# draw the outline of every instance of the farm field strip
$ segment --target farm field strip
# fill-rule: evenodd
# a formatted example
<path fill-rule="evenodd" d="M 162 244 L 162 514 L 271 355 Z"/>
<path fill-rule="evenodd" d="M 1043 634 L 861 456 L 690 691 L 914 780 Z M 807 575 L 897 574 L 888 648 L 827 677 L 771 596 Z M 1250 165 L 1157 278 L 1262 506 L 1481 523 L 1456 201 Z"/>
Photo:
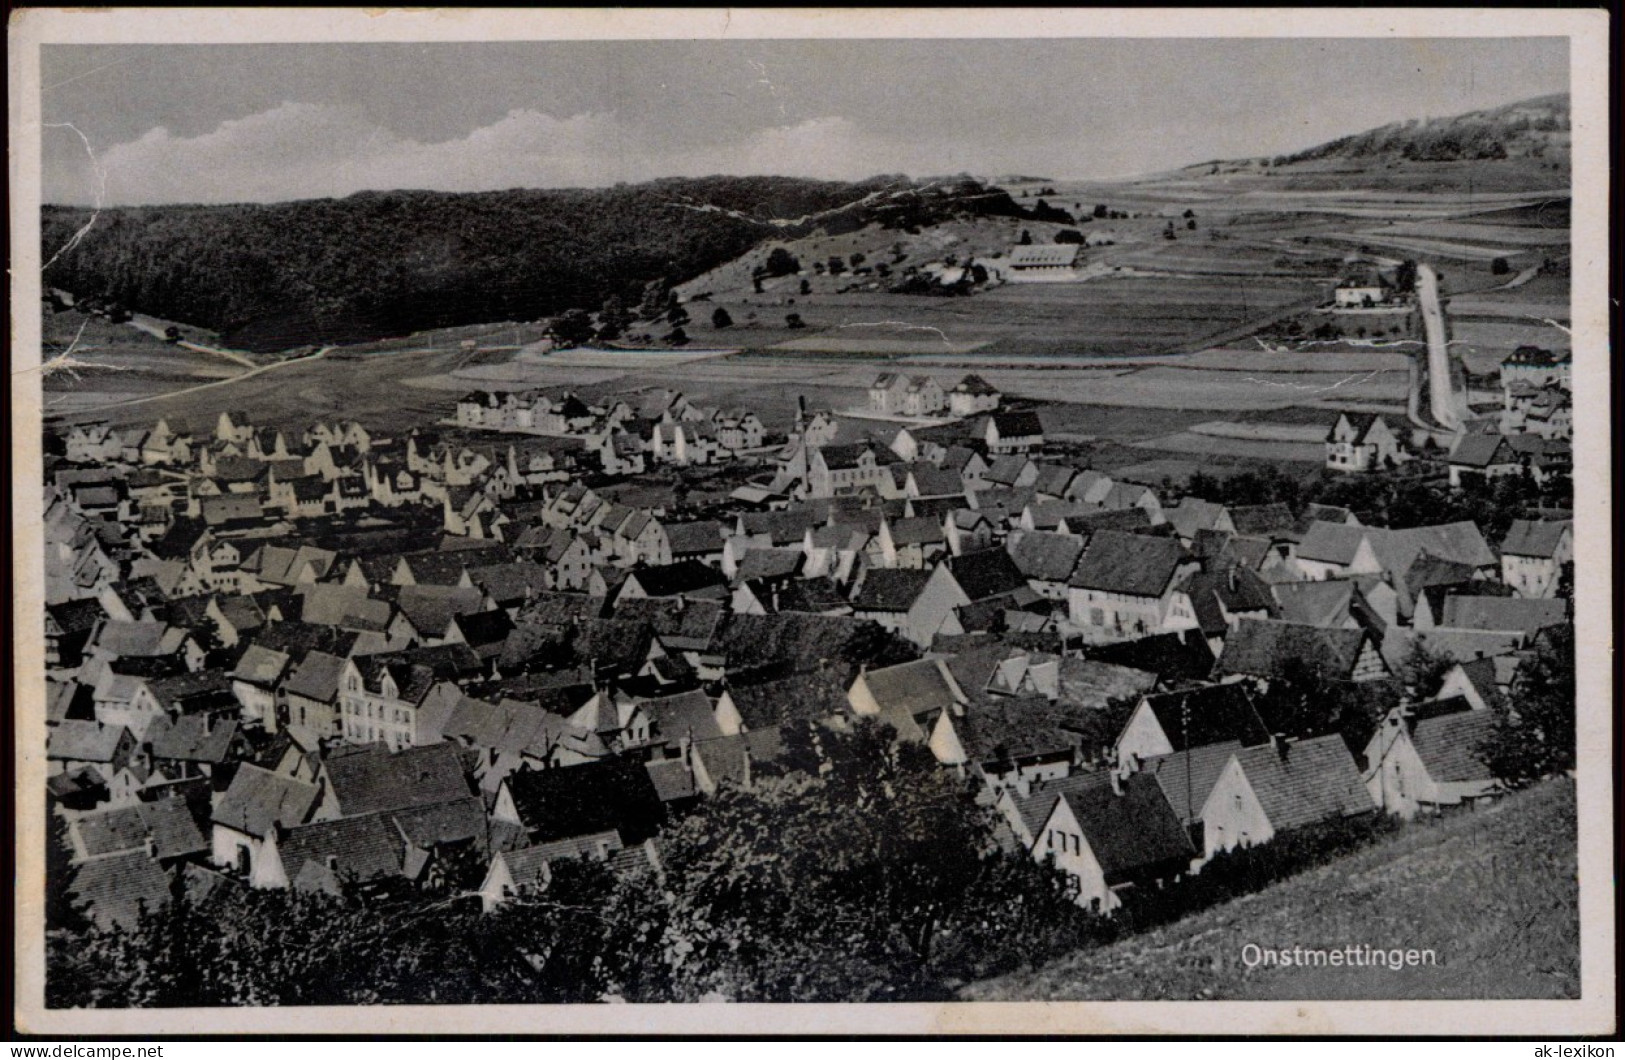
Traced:
<path fill-rule="evenodd" d="M 1561 329 L 1533 320 L 1523 324 L 1507 322 L 1483 322 L 1468 320 L 1453 322 L 1452 337 L 1455 342 L 1473 346 L 1501 349 L 1512 349 L 1524 344 L 1543 345 L 1549 348 L 1554 344 L 1566 345 L 1570 339 Z"/>
<path fill-rule="evenodd" d="M 555 364 L 567 367 L 633 369 L 668 367 L 729 356 L 740 351 L 738 347 L 712 349 L 657 350 L 653 351 L 606 349 L 568 349 L 548 353 L 526 351 L 521 357 L 526 363 Z"/>
<path fill-rule="evenodd" d="M 1475 316 L 1520 319 L 1534 321 L 1553 319 L 1563 322 L 1570 320 L 1571 306 L 1566 303 L 1542 302 L 1519 302 L 1502 299 L 1471 297 L 1458 297 L 1449 299 L 1447 308 L 1453 321 L 1460 322 L 1464 317 Z"/>
<path fill-rule="evenodd" d="M 1196 424 L 1188 429 L 1188 433 L 1217 438 L 1243 440 L 1300 443 L 1322 443 L 1330 425 L 1327 421 L 1319 424 L 1298 424 L 1255 422 L 1242 423 L 1221 420 Z M 1329 422 L 1333 417 L 1330 413 L 1322 415 Z"/>
<path fill-rule="evenodd" d="M 1567 245 L 1571 238 L 1568 228 L 1544 228 L 1536 226 L 1519 226 L 1475 223 L 1466 221 L 1401 224 L 1364 233 L 1378 236 L 1386 234 L 1441 239 L 1457 239 L 1473 242 L 1493 242 L 1534 245 Z"/>
<path fill-rule="evenodd" d="M 1210 455 L 1215 454 L 1271 461 L 1286 461 L 1310 463 L 1322 463 L 1325 459 L 1325 448 L 1323 442 L 1278 441 L 1220 437 L 1192 431 L 1129 443 L 1135 447 L 1165 452 Z"/>
<path fill-rule="evenodd" d="M 1520 249 L 1495 246 L 1482 246 L 1438 240 L 1426 240 L 1418 238 L 1390 237 L 1354 233 L 1322 236 L 1327 240 L 1395 249 L 1413 253 L 1477 261 L 1517 255 Z"/>
<path fill-rule="evenodd" d="M 795 339 L 774 344 L 769 349 L 796 352 L 867 353 L 898 355 L 969 354 L 987 345 L 987 340 L 953 342 L 942 336 L 935 340 L 870 337 L 850 337 L 846 335 L 824 334 Z"/>

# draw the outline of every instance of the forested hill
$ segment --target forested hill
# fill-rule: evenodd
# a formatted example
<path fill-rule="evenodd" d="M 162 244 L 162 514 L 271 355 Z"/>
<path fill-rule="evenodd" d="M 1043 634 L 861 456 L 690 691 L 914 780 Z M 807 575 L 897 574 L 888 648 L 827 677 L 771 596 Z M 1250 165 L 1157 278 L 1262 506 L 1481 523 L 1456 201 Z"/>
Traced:
<path fill-rule="evenodd" d="M 265 351 L 399 335 L 427 328 L 504 320 L 533 320 L 574 307 L 596 309 L 611 294 L 635 302 L 650 281 L 681 282 L 738 256 L 765 239 L 791 237 L 819 228 L 838 231 L 873 222 L 897 226 L 927 224 L 942 216 L 967 213 L 1027 216 L 1005 193 L 964 179 L 920 185 L 901 177 L 879 177 L 856 184 L 772 177 L 670 179 L 604 189 L 518 190 L 486 193 L 364 192 L 346 198 L 261 205 L 131 207 L 101 210 L 78 243 L 57 257 L 44 276 L 46 285 L 109 300 L 136 311 L 210 328 L 239 348 Z M 93 216 L 88 209 L 46 206 L 43 211 L 42 257 L 49 262 Z"/>

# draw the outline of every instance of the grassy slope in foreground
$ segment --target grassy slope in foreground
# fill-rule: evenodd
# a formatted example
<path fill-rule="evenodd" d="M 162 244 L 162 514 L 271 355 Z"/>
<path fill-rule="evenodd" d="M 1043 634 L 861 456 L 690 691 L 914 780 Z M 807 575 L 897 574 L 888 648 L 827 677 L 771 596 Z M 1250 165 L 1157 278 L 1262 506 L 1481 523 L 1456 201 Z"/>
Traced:
<path fill-rule="evenodd" d="M 1475 812 L 1415 823 L 1387 841 L 1259 892 L 1107 947 L 1079 952 L 1043 968 L 971 984 L 960 995 L 967 1000 L 1326 1000 L 1400 998 L 1571 998 L 1579 996 L 1576 820 L 1573 782 L 1559 778 Z M 1348 944 L 1437 950 L 1437 968 L 1245 968 L 1240 952 L 1247 943 L 1276 948 L 1340 948 Z"/>

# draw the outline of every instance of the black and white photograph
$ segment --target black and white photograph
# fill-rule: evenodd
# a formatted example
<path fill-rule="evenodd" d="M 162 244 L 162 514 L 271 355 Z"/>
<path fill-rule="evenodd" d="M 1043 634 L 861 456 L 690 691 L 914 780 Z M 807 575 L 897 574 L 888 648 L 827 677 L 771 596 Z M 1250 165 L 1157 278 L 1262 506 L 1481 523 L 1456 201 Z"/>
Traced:
<path fill-rule="evenodd" d="M 414 1032 L 763 1032 L 763 1011 L 813 1032 L 1153 1033 L 1608 1033 L 1614 1011 L 1606 13 L 1569 11 L 841 12 L 38 10 L 12 32 L 14 594 L 19 1026 L 65 1033 L 372 1027 Z"/>

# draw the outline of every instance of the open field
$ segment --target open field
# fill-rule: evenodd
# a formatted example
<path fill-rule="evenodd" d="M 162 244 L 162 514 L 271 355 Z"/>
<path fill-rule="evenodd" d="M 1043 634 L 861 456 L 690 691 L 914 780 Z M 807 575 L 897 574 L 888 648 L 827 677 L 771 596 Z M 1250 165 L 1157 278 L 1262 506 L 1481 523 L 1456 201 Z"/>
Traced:
<path fill-rule="evenodd" d="M 1509 320 L 1501 322 L 1483 322 L 1472 320 L 1452 321 L 1452 337 L 1454 341 L 1476 349 L 1509 351 L 1524 343 L 1547 347 L 1568 347 L 1570 338 L 1565 332 L 1531 313 L 1522 324 Z"/>
<path fill-rule="evenodd" d="M 1418 821 L 1385 841 L 1279 884 L 1115 944 L 1081 951 L 1045 967 L 973 984 L 960 993 L 965 1001 L 1170 999 L 1297 1000 L 1424 998 L 1571 998 L 1579 996 L 1576 827 L 1573 783 L 1559 778 L 1474 812 Z M 1245 968 L 1240 950 L 1249 943 L 1272 948 L 1398 947 L 1435 950 L 1438 965 L 1393 969 L 1379 967 Z"/>
<path fill-rule="evenodd" d="M 163 416 L 177 431 L 209 431 L 221 410 L 242 411 L 261 425 L 303 427 L 318 419 L 354 419 L 372 428 L 393 431 L 404 421 L 440 419 L 454 407 L 456 395 L 403 385 L 406 378 L 444 373 L 455 365 L 460 354 L 448 351 L 397 352 L 348 360 L 313 358 L 291 361 L 223 385 L 187 393 L 167 394 L 141 403 L 63 411 L 65 421 L 97 419 L 119 424 L 150 423 Z"/>
<path fill-rule="evenodd" d="M 1220 437 L 1194 430 L 1129 443 L 1137 447 L 1168 453 L 1190 454 L 1203 460 L 1219 455 L 1252 459 L 1270 463 L 1285 461 L 1320 464 L 1325 462 L 1325 448 L 1323 442 L 1290 441 Z"/>
<path fill-rule="evenodd" d="M 1394 250 L 1422 256 L 1475 261 L 1488 261 L 1498 257 L 1512 257 L 1525 248 L 1471 244 L 1428 239 L 1361 233 L 1351 233 L 1321 237 L 1348 243 Z"/>
<path fill-rule="evenodd" d="M 709 301 L 689 304 L 691 322 L 683 327 L 693 344 L 894 355 L 974 352 L 991 356 L 1150 353 L 1198 347 L 1215 334 L 1265 320 L 1285 306 L 1318 301 L 1324 285 L 1302 276 L 1142 275 L 1136 271 L 1065 284 L 1008 284 L 963 297 L 893 294 L 879 289 L 807 294 L 716 290 Z M 726 309 L 735 325 L 725 329 L 711 328 L 710 315 L 718 307 Z M 797 313 L 806 324 L 802 330 L 779 326 L 788 313 Z"/>
<path fill-rule="evenodd" d="M 985 346 L 986 342 L 950 342 L 944 339 L 919 338 L 915 339 L 868 337 L 853 334 L 825 333 L 820 335 L 795 339 L 775 344 L 771 349 L 795 353 L 825 353 L 876 354 L 890 356 L 927 356 L 968 354 Z"/>
<path fill-rule="evenodd" d="M 560 365 L 568 367 L 611 368 L 623 371 L 645 368 L 660 368 L 725 357 L 737 352 L 737 348 L 705 349 L 685 346 L 679 349 L 633 350 L 582 347 L 552 351 L 531 347 L 521 351 L 516 360 L 547 365 Z"/>
<path fill-rule="evenodd" d="M 1198 423 L 1190 428 L 1189 433 L 1219 439 L 1321 444 L 1324 440 L 1330 423 L 1335 419 L 1336 413 L 1321 412 L 1322 422 L 1303 424 L 1259 422 L 1236 422 L 1228 420 L 1217 420 Z"/>
<path fill-rule="evenodd" d="M 1362 234 L 1378 235 L 1387 234 L 1462 241 L 1495 243 L 1517 246 L 1567 246 L 1570 240 L 1568 228 L 1547 228 L 1530 225 L 1522 226 L 1473 223 L 1469 221 L 1399 224 Z"/>
<path fill-rule="evenodd" d="M 1571 306 L 1566 302 L 1547 302 L 1517 301 L 1491 295 L 1477 295 L 1451 299 L 1448 307 L 1452 320 L 1460 322 L 1465 318 L 1481 317 L 1531 319 L 1542 320 L 1551 319 L 1566 323 L 1570 318 Z"/>

